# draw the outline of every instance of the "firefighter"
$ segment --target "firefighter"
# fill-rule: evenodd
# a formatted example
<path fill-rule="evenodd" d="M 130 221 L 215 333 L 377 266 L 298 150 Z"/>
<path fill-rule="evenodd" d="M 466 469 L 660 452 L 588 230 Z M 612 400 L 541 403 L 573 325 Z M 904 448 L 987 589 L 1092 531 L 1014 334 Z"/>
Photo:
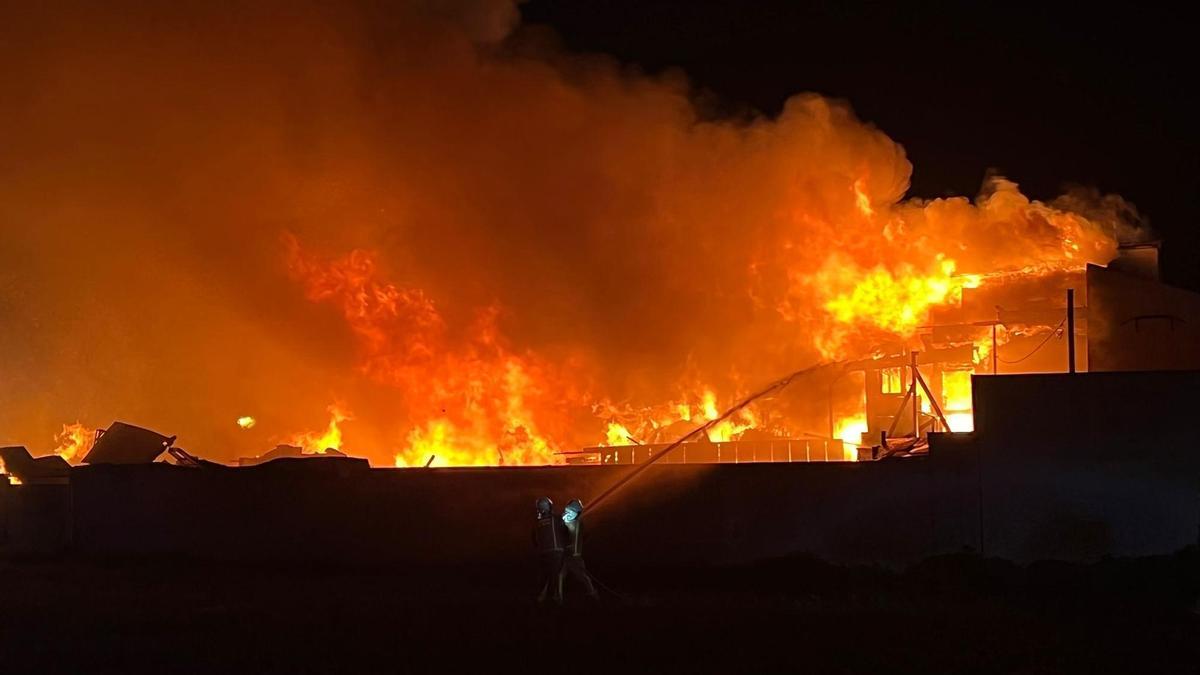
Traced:
<path fill-rule="evenodd" d="M 569 535 L 566 552 L 564 556 L 558 578 L 558 589 L 559 599 L 563 594 L 563 585 L 568 576 L 578 579 L 583 585 L 587 594 L 593 601 L 598 600 L 598 594 L 590 576 L 587 571 L 582 554 L 582 517 L 583 506 L 580 500 L 574 498 L 566 505 L 561 519 L 565 526 Z"/>
<path fill-rule="evenodd" d="M 562 603 L 561 584 L 558 580 L 568 536 L 566 525 L 553 514 L 553 502 L 547 497 L 541 497 L 536 502 L 536 519 L 533 531 L 533 542 L 539 558 L 539 570 L 541 582 L 541 589 L 537 598 L 539 603 L 544 602 L 548 593 L 553 589 L 555 593 L 554 601 Z"/>

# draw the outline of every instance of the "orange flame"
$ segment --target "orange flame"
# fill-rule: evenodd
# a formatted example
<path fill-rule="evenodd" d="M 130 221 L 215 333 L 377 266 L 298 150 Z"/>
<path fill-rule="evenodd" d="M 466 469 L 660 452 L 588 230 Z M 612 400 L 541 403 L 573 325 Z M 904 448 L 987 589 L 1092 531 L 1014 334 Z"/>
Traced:
<path fill-rule="evenodd" d="M 971 377 L 973 371 L 947 371 L 942 373 L 942 405 L 951 431 L 962 432 L 973 430 L 973 411 Z"/>
<path fill-rule="evenodd" d="M 396 285 L 382 274 L 375 254 L 361 249 L 331 260 L 304 251 L 295 236 L 284 236 L 289 271 L 311 301 L 335 306 L 358 341 L 360 371 L 377 383 L 393 388 L 407 415 L 396 437 L 400 447 L 393 457 L 396 466 L 532 464 L 556 463 L 575 423 L 572 411 L 590 409 L 603 421 L 595 432 L 603 445 L 627 444 L 631 437 L 657 443 L 683 435 L 682 422 L 716 420 L 721 412 L 714 387 L 686 386 L 683 399 L 653 406 L 615 405 L 589 392 L 586 373 L 531 352 L 514 351 L 499 326 L 503 309 L 497 304 L 477 310 L 474 321 L 458 328 L 446 320 L 431 296 L 421 289 Z M 817 266 L 781 261 L 787 289 L 775 306 L 785 321 L 804 321 L 804 336 L 826 360 L 862 356 L 871 346 L 889 340 L 912 338 L 936 308 L 960 306 L 964 290 L 1078 268 L 1091 261 L 1106 261 L 1114 249 L 1112 236 L 1082 217 L 1025 199 L 1011 182 L 995 178 L 975 206 L 964 200 L 907 201 L 872 200 L 869 181 L 860 178 L 849 181 L 853 197 L 848 203 L 858 241 L 828 242 L 830 251 Z M 708 433 L 711 441 L 733 441 L 762 422 L 752 406 L 715 425 Z M 835 435 L 847 444 L 846 459 L 857 458 L 853 446 L 867 427 L 861 412 L 841 419 Z M 970 407 L 960 408 L 961 386 L 951 379 L 951 429 L 969 429 Z M 977 364 L 990 354 L 990 339 L 981 338 L 975 342 Z M 1031 248 L 1013 247 L 1009 238 L 1027 243 Z M 811 213 L 802 215 L 807 227 L 815 226 Z M 932 409 L 922 396 L 922 409 Z"/>
<path fill-rule="evenodd" d="M 424 465 L 432 459 L 434 465 L 554 464 L 559 445 L 544 428 L 566 429 L 565 403 L 583 404 L 574 384 L 554 365 L 531 354 L 519 354 L 510 350 L 498 327 L 499 307 L 482 308 L 462 339 L 455 340 L 432 300 L 421 290 L 401 288 L 381 278 L 372 255 L 358 250 L 339 260 L 327 261 L 301 251 L 298 241 L 289 235 L 285 239 L 291 275 L 305 285 L 310 300 L 338 305 L 349 327 L 360 338 L 361 368 L 371 379 L 396 389 L 398 397 L 410 403 L 410 429 L 401 436 L 403 445 L 394 458 L 396 466 Z"/>
<path fill-rule="evenodd" d="M 63 425 L 62 431 L 55 436 L 55 442 L 59 444 L 52 452 L 62 457 L 67 461 L 72 463 L 83 458 L 95 443 L 95 430 L 86 427 L 77 422 L 72 424 Z"/>
<path fill-rule="evenodd" d="M 792 96 L 775 115 L 721 119 L 696 108 L 677 77 L 646 77 L 612 64 L 562 69 L 573 57 L 553 49 L 512 58 L 494 21 L 478 21 L 477 10 L 520 3 L 476 1 L 428 12 L 427 2 L 391 3 L 405 39 L 366 50 L 359 11 L 305 12 L 281 22 L 260 11 L 231 20 L 224 5 L 185 21 L 101 13 L 60 30 L 50 15 L 30 23 L 55 39 L 28 39 L 15 46 L 30 104 L 5 117 L 7 155 L 63 161 L 14 163 L 0 184 L 3 221 L 22 221 L 16 285 L 4 293 L 14 317 L 165 316 L 184 307 L 196 320 L 182 336 L 168 320 L 138 322 L 138 330 L 84 330 L 78 321 L 42 321 L 37 340 L 16 341 L 4 367 L 36 388 L 63 386 L 58 374 L 71 371 L 69 401 L 170 411 L 160 419 L 183 419 L 199 396 L 218 396 L 239 376 L 256 396 L 288 397 L 288 384 L 331 393 L 359 415 L 355 423 L 289 420 L 286 432 L 310 429 L 312 450 L 343 443 L 391 464 L 553 463 L 557 452 L 616 438 L 607 425 L 618 424 L 639 440 L 655 442 L 711 419 L 741 391 L 822 359 L 858 359 L 912 340 L 932 315 L 962 302 L 966 290 L 1112 260 L 1125 205 L 1069 195 L 1049 204 L 1029 199 L 1008 179 L 989 177 L 977 198 L 909 198 L 913 168 L 903 147 L 841 103 L 810 94 Z M 828 434 L 826 407 L 796 405 L 782 421 L 766 403 L 741 412 L 711 431 L 717 440 L 774 433 L 784 426 Z M 215 367 L 174 369 L 191 394 L 145 404 L 162 369 L 188 357 Z M 137 262 L 162 256 L 164 230 L 178 230 L 172 261 L 213 277 L 198 294 L 195 274 L 162 275 Z M 236 414 L 222 414 L 186 430 L 200 450 L 221 453 Z M 281 248 L 294 289 L 275 283 L 267 226 L 289 222 L 307 238 L 284 237 Z M 7 402 L 17 433 L 35 434 L 39 401 L 19 396 Z M 153 140 L 105 154 L 96 142 L 129 131 Z M 87 268 L 90 294 L 56 271 Z M 108 364 L 139 363 L 113 389 Z M 60 452 L 78 460 L 86 438 L 64 442 Z M 292 329 L 334 317 L 311 336 Z M 62 208 L 43 208 L 45 194 L 64 195 Z M 170 185 L 146 205 L 146 185 Z M 983 364 L 991 345 L 978 341 L 976 358 Z M 317 115 L 307 113 L 314 92 L 322 97 Z M 212 168 L 239 166 L 238 180 Z M 290 303 L 289 289 L 312 303 Z M 353 373 L 333 373 L 344 360 Z"/>
<path fill-rule="evenodd" d="M 857 447 L 862 443 L 862 435 L 868 431 L 868 424 L 865 414 L 857 413 L 851 416 L 840 418 L 835 424 L 833 436 L 843 442 L 844 460 L 849 461 L 858 461 Z"/>
<path fill-rule="evenodd" d="M 288 444 L 300 447 L 308 454 L 325 454 L 328 449 L 341 451 L 343 441 L 342 432 L 339 424 L 353 419 L 349 411 L 337 404 L 332 404 L 327 409 L 330 415 L 330 419 L 325 430 L 321 432 L 307 432 L 294 435 L 287 441 Z"/>
<path fill-rule="evenodd" d="M 623 425 L 615 422 L 610 422 L 607 429 L 606 438 L 604 445 L 609 446 L 622 446 L 631 444 L 631 435 L 627 428 Z"/>
<path fill-rule="evenodd" d="M 20 485 L 21 481 L 15 476 L 7 473 L 6 467 L 3 459 L 0 457 L 0 477 L 6 478 L 8 483 L 12 485 Z"/>

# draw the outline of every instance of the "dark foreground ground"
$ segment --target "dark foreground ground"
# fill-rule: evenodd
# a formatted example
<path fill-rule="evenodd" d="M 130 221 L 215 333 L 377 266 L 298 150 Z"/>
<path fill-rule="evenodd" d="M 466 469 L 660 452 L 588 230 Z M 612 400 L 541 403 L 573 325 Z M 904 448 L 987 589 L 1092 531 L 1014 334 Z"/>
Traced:
<path fill-rule="evenodd" d="M 967 557 L 937 558 L 901 574 L 866 568 L 837 568 L 799 559 L 728 570 L 593 570 L 623 597 L 608 593 L 601 607 L 538 608 L 531 600 L 529 570 L 309 569 L 167 561 L 0 560 L 0 673 L 49 672 L 93 673 L 508 672 L 573 672 L 1044 673 L 1200 673 L 1200 618 L 1191 612 L 1200 578 L 1200 556 L 1191 551 L 1167 558 L 1110 562 L 1084 567 L 1045 563 L 1025 568 Z"/>

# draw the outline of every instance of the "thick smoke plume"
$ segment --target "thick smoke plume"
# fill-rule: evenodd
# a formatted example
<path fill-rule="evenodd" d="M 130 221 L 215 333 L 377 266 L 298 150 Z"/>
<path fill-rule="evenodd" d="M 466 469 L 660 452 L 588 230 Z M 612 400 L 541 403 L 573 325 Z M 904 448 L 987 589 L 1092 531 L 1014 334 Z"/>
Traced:
<path fill-rule="evenodd" d="M 0 36 L 0 69 L 6 100 L 0 111 L 0 439 L 48 452 L 67 422 L 101 427 L 118 418 L 179 435 L 181 446 L 219 461 L 262 452 L 277 442 L 327 427 L 331 402 L 354 413 L 341 422 L 347 450 L 381 463 L 422 463 L 428 455 L 463 450 L 445 461 L 551 461 L 554 451 L 605 440 L 607 422 L 644 406 L 668 405 L 683 419 L 737 393 L 817 360 L 867 356 L 880 341 L 910 334 L 927 312 L 996 270 L 1108 261 L 1123 224 L 1120 200 L 1076 193 L 1053 205 L 1030 202 L 1011 181 L 991 177 L 977 199 L 905 200 L 912 168 L 901 147 L 838 101 L 797 94 L 778 117 L 714 121 L 700 116 L 681 77 L 635 74 L 603 57 L 563 54 L 539 28 L 519 27 L 512 3 L 463 1 L 337 7 L 291 2 L 230 9 L 205 3 L 54 5 L 6 9 Z M 249 414 L 258 422 L 246 429 L 234 422 Z"/>

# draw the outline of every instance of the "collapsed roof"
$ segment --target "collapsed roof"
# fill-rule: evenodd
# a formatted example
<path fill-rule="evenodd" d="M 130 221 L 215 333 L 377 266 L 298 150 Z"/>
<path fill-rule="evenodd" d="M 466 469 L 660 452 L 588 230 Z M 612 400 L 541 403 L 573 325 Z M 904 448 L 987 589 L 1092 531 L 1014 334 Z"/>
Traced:
<path fill-rule="evenodd" d="M 97 431 L 97 440 L 89 452 L 82 460 L 84 464 L 140 464 L 151 463 L 172 445 L 177 436 L 165 436 L 153 431 L 121 422 L 114 422 L 108 429 Z"/>
<path fill-rule="evenodd" d="M 22 446 L 11 446 L 9 447 L 0 447 L 0 461 L 3 465 L 4 472 L 15 477 L 23 483 L 37 483 L 58 482 L 67 479 L 70 466 L 62 457 L 55 455 L 37 458 L 32 457 L 26 448 Z"/>

